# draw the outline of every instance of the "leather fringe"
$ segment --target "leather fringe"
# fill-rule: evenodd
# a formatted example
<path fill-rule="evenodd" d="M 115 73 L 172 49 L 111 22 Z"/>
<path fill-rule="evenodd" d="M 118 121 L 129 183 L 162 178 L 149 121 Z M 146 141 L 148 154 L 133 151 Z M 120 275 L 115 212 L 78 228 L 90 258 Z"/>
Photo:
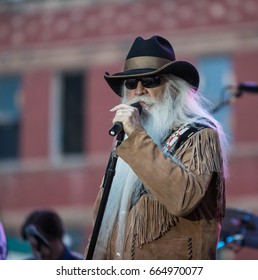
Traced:
<path fill-rule="evenodd" d="M 177 217 L 169 213 L 165 207 L 160 202 L 156 200 L 149 194 L 143 194 L 137 204 L 137 213 L 136 209 L 132 209 L 132 219 L 130 224 L 128 234 L 133 229 L 133 246 L 131 252 L 132 260 L 134 257 L 134 247 L 140 247 L 144 244 L 151 242 L 165 234 L 171 227 L 176 225 L 179 221 Z M 178 148 L 174 157 L 180 161 L 184 155 L 184 154 L 189 148 L 193 147 L 193 151 L 190 163 L 188 167 L 184 166 L 185 170 L 194 171 L 199 174 L 210 173 L 216 172 L 218 175 L 218 187 L 221 191 L 220 196 L 224 190 L 222 177 L 223 173 L 223 165 L 222 158 L 218 155 L 221 155 L 219 139 L 212 129 L 204 129 L 201 133 L 197 132 Z M 223 214 L 223 205 L 221 205 L 219 212 Z"/>
<path fill-rule="evenodd" d="M 225 187 L 222 155 L 219 139 L 216 133 L 211 129 L 205 129 L 200 132 L 196 133 L 185 142 L 176 152 L 175 157 L 180 160 L 183 156 L 186 151 L 191 147 L 193 147 L 192 151 L 191 160 L 188 167 L 185 169 L 188 171 L 193 171 L 199 174 L 217 173 L 217 182 L 218 198 L 217 196 L 218 209 L 217 218 L 221 221 L 225 214 L 225 202 L 222 198 L 225 194 Z"/>
<path fill-rule="evenodd" d="M 133 213 L 131 217 L 134 217 L 134 224 L 130 224 L 133 228 L 135 233 L 137 234 L 134 245 L 137 247 L 141 247 L 144 244 L 151 242 L 156 239 L 163 235 L 173 226 L 175 226 L 178 221 L 177 217 L 169 213 L 163 205 L 148 194 L 143 194 L 137 204 L 137 213 Z"/>
<path fill-rule="evenodd" d="M 191 170 L 196 172 L 199 174 L 210 173 L 214 172 L 219 173 L 223 173 L 223 166 L 221 154 L 221 150 L 219 140 L 216 134 L 210 129 L 205 129 L 200 132 L 196 133 L 191 137 L 182 145 L 177 149 L 175 157 L 181 159 L 186 151 L 191 147 L 193 147 L 192 152 L 191 160 L 186 170 L 190 171 Z"/>

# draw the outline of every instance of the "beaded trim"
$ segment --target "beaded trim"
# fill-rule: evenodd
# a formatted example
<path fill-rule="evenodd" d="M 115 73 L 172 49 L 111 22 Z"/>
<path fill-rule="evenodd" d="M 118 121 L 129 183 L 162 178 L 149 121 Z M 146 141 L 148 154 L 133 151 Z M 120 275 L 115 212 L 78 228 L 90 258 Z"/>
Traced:
<path fill-rule="evenodd" d="M 179 138 L 182 134 L 186 132 L 190 127 L 189 123 L 186 123 L 184 124 L 178 129 L 174 132 L 171 135 L 168 139 L 164 147 L 163 148 L 163 152 L 165 153 L 169 151 L 173 145 Z"/>

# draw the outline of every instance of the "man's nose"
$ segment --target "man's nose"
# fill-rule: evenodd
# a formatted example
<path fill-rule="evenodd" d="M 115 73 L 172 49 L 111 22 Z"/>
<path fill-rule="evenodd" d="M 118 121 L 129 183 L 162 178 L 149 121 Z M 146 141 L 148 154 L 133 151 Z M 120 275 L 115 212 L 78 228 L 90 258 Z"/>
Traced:
<path fill-rule="evenodd" d="M 135 89 L 135 92 L 134 90 L 135 95 L 141 95 L 146 94 L 146 90 L 144 86 L 142 85 L 141 81 L 138 81 L 137 86 Z"/>

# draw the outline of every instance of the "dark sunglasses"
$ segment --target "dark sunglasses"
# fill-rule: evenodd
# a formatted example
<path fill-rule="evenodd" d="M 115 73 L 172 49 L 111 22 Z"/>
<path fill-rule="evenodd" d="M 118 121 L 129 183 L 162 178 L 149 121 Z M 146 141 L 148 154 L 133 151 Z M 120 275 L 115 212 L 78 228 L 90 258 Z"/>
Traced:
<path fill-rule="evenodd" d="M 161 77 L 159 76 L 155 76 L 151 77 L 135 78 L 132 78 L 125 80 L 125 87 L 130 90 L 136 89 L 139 81 L 142 83 L 143 87 L 149 88 L 153 88 L 157 87 L 161 85 Z"/>

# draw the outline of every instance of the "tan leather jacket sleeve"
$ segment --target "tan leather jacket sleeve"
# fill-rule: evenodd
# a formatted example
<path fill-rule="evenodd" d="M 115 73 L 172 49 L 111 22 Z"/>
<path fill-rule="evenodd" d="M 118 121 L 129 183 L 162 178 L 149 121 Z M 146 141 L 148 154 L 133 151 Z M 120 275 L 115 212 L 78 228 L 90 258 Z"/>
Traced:
<path fill-rule="evenodd" d="M 135 131 L 125 140 L 121 144 L 116 150 L 117 155 L 127 162 L 142 181 L 144 185 L 156 199 L 160 201 L 173 215 L 180 216 L 185 216 L 196 207 L 205 194 L 211 180 L 213 172 L 212 168 L 203 168 L 202 172 L 197 171 L 200 170 L 198 166 L 192 166 L 193 164 L 206 166 L 205 162 L 210 154 L 199 156 L 195 151 L 196 147 L 195 143 L 188 144 L 180 160 L 180 164 L 175 160 L 170 157 L 165 157 L 162 151 L 143 130 L 139 129 Z M 208 143 L 212 147 L 218 146 L 218 137 L 216 131 L 210 128 L 206 128 L 196 133 L 198 138 L 205 141 L 204 137 L 208 137 L 210 142 L 214 141 L 213 143 Z M 200 141 L 199 145 L 208 145 L 204 142 Z"/>

